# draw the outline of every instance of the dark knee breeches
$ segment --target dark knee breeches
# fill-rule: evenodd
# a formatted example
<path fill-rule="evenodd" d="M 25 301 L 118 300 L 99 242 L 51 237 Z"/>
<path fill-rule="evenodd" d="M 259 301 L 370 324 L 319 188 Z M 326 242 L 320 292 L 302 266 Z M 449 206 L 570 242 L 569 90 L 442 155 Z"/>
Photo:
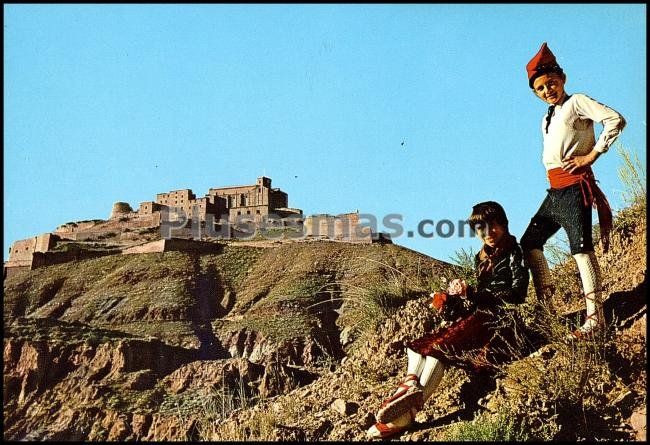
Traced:
<path fill-rule="evenodd" d="M 532 219 L 520 242 L 523 250 L 528 251 L 534 249 L 543 249 L 543 245 L 561 228 L 565 230 L 569 239 L 571 254 L 583 253 L 593 251 L 592 226 L 592 207 L 584 205 L 580 183 L 561 189 L 548 189 L 548 194 L 537 212 Z"/>

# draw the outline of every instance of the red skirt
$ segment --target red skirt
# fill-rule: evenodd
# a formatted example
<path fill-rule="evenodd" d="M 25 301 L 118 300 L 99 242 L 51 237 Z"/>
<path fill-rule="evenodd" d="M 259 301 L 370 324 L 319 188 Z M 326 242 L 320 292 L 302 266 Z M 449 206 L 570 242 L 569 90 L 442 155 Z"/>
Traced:
<path fill-rule="evenodd" d="M 502 344 L 502 341 L 495 341 L 497 337 L 501 340 L 511 337 L 508 329 L 504 327 L 498 327 L 498 316 L 488 311 L 480 311 L 480 310 L 455 322 L 449 326 L 434 332 L 426 334 L 417 339 L 407 343 L 407 347 L 422 355 L 435 357 L 442 362 L 477 372 L 494 370 L 493 366 L 503 360 L 503 350 L 495 350 L 496 343 Z"/>

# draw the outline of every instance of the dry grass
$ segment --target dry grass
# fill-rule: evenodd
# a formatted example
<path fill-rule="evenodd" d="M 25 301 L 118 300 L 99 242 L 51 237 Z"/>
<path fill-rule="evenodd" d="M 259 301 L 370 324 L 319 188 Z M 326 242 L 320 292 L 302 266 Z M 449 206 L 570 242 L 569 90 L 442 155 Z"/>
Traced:
<path fill-rule="evenodd" d="M 398 269 L 383 263 L 384 272 L 378 281 L 360 286 L 344 283 L 339 283 L 341 290 L 341 315 L 337 323 L 340 326 L 349 328 L 353 337 L 363 339 L 375 333 L 376 327 L 406 304 L 407 301 L 427 295 L 429 290 L 421 276 L 411 277 Z"/>
<path fill-rule="evenodd" d="M 294 396 L 284 396 L 273 401 L 262 399 L 250 399 L 245 396 L 246 391 L 241 380 L 239 387 L 233 391 L 223 388 L 213 401 L 202 406 L 200 410 L 201 414 L 198 428 L 201 440 L 218 441 L 278 441 L 276 430 L 278 426 L 292 422 L 302 410 L 302 402 Z M 254 410 L 242 411 L 239 409 L 245 409 L 255 405 Z M 245 415 L 245 420 L 240 418 L 239 415 Z"/>
<path fill-rule="evenodd" d="M 621 144 L 617 142 L 617 151 L 624 164 L 618 168 L 619 177 L 624 186 L 623 197 L 625 201 L 629 206 L 640 205 L 645 209 L 646 205 L 647 185 L 646 168 L 645 163 L 640 161 L 636 152 L 632 152 Z"/>
<path fill-rule="evenodd" d="M 272 413 L 268 412 L 258 411 L 253 414 L 251 420 L 244 425 L 237 422 L 232 421 L 224 423 L 213 429 L 205 432 L 207 438 L 211 441 L 267 441 L 274 440 L 274 433 L 277 423 L 276 416 Z"/>
<path fill-rule="evenodd" d="M 280 342 L 286 340 L 290 340 L 294 338 L 310 335 L 317 326 L 317 322 L 315 318 L 307 314 L 299 312 L 283 313 L 272 312 L 251 314 L 244 318 L 233 320 L 217 320 L 212 323 L 215 329 L 225 335 L 229 332 L 237 332 L 242 330 L 255 331 L 262 333 L 271 340 Z"/>

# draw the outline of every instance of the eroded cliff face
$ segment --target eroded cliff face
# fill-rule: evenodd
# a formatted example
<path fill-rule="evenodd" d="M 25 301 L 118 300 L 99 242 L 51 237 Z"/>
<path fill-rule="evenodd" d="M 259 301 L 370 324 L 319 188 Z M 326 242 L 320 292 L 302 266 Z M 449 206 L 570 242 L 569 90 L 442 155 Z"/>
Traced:
<path fill-rule="evenodd" d="M 313 243 L 279 246 L 275 248 L 231 247 L 219 255 L 170 253 L 109 257 L 43 268 L 11 277 L 5 281 L 4 398 L 4 438 L 11 440 L 177 440 L 206 438 L 206 404 L 221 404 L 214 421 L 263 400 L 272 399 L 314 382 L 345 356 L 344 345 L 352 343 L 351 327 L 339 322 L 347 289 L 386 279 L 388 269 L 397 267 L 414 280 L 432 280 L 452 266 L 394 245 L 348 245 L 340 243 Z"/>
<path fill-rule="evenodd" d="M 155 339 L 149 340 L 127 338 L 108 339 L 99 345 L 92 345 L 86 342 L 63 342 L 12 337 L 12 327 L 26 327 L 39 320 L 18 320 L 5 331 L 9 335 L 4 341 L 4 383 L 5 437 L 20 440 L 81 440 L 89 437 L 94 424 L 99 421 L 107 422 L 106 418 L 114 418 L 111 429 L 118 420 L 118 415 L 108 407 L 126 392 L 131 395 L 153 389 L 158 379 L 197 357 L 196 351 L 167 345 Z M 57 325 L 50 325 L 48 331 L 57 333 Z"/>
<path fill-rule="evenodd" d="M 308 371 L 276 362 L 256 363 L 243 358 L 231 358 L 212 360 L 198 360 L 200 351 L 167 345 L 156 339 L 146 340 L 132 338 L 118 339 L 104 337 L 98 345 L 81 342 L 65 343 L 12 338 L 12 327 L 24 327 L 39 320 L 21 319 L 8 329 L 9 337 L 4 340 L 4 379 L 5 437 L 14 440 L 151 440 L 178 439 L 196 434 L 191 421 L 172 412 L 165 414 L 157 412 L 157 407 L 167 394 L 171 396 L 186 393 L 201 392 L 207 394 L 216 389 L 244 387 L 246 397 L 271 397 L 288 392 L 313 381 L 317 376 Z M 57 332 L 57 325 L 50 323 L 49 331 Z"/>

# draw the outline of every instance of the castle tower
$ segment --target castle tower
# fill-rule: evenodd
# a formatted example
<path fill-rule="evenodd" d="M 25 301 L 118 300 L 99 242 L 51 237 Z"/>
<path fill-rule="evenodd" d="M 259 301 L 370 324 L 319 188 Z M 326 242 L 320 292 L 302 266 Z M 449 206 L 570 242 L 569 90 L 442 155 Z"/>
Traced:
<path fill-rule="evenodd" d="M 271 186 L 271 178 L 270 178 L 263 176 L 262 177 L 258 177 L 257 180 L 256 185 L 261 188 L 270 188 Z"/>
<path fill-rule="evenodd" d="M 133 212 L 133 210 L 129 204 L 125 202 L 116 202 L 113 206 L 111 214 L 110 219 L 116 219 Z"/>

